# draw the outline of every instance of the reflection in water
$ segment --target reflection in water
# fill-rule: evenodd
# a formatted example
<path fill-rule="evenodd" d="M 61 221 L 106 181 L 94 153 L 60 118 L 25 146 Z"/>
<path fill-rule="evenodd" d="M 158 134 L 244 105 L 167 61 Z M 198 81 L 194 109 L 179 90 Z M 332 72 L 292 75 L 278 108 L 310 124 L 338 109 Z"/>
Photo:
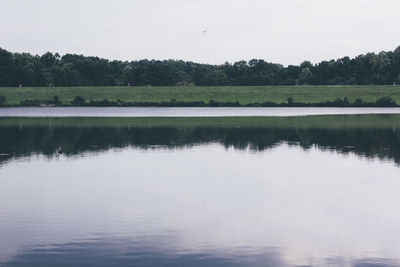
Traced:
<path fill-rule="evenodd" d="M 296 118 L 271 118 L 119 119 L 0 119 L 0 152 L 3 163 L 0 167 L 0 266 L 285 266 L 400 266 L 400 213 L 398 207 L 400 182 L 398 165 L 400 152 L 399 115 L 363 116 L 325 116 Z M 57 154 L 60 146 L 64 154 Z"/>
<path fill-rule="evenodd" d="M 0 162 L 12 158 L 17 158 L 34 154 L 55 155 L 60 147 L 66 155 L 73 155 L 90 151 L 99 151 L 130 146 L 145 148 L 150 148 L 156 146 L 165 146 L 169 148 L 190 147 L 196 145 L 208 143 L 219 143 L 226 147 L 232 147 L 243 150 L 249 148 L 256 151 L 262 151 L 273 147 L 282 142 L 298 145 L 305 149 L 315 146 L 325 149 L 332 149 L 342 153 L 353 153 L 370 158 L 390 159 L 400 164 L 400 115 L 348 115 L 346 116 L 320 116 L 281 118 L 157 118 L 95 118 L 87 119 L 77 118 L 29 119 L 7 118 L 0 119 Z"/>

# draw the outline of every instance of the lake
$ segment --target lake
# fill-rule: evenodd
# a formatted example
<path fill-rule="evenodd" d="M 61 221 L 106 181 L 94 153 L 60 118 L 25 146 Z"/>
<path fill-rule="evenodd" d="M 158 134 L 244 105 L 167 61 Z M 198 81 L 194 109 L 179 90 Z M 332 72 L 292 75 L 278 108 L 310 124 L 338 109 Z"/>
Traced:
<path fill-rule="evenodd" d="M 291 107 L 287 108 L 275 107 L 200 107 L 197 108 L 193 107 L 46 107 L 13 107 L 9 108 L 0 108 L 0 117 L 93 117 L 227 117 L 280 116 L 278 117 L 293 116 L 324 115 L 336 115 L 340 114 L 344 115 L 355 114 L 400 114 L 400 108 L 356 108 L 350 107 L 346 108 L 328 107 Z"/>
<path fill-rule="evenodd" d="M 205 114 L 191 117 L 151 116 L 155 112 L 165 114 L 169 111 L 141 111 L 145 116 L 119 116 L 121 110 L 108 116 L 89 118 L 76 110 L 75 117 L 35 118 L 0 109 L 0 169 L 0 266 L 400 266 L 400 140 L 400 114 L 353 114 L 301 116 L 305 110 L 274 111 L 276 116 L 249 115 L 235 116 L 237 111 L 228 110 L 225 118 Z M 45 114 L 44 109 L 31 109 L 37 112 Z"/>

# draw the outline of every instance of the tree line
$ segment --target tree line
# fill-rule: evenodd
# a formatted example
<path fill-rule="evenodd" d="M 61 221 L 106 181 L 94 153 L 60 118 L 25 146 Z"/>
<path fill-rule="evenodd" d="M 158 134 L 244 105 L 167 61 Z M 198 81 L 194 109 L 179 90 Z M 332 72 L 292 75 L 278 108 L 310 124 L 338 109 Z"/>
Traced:
<path fill-rule="evenodd" d="M 352 85 L 387 84 L 400 83 L 400 46 L 393 51 L 363 54 L 353 58 L 345 57 L 336 60 L 324 61 L 316 64 L 306 61 L 298 65 L 290 65 L 286 67 L 280 64 L 270 63 L 260 59 L 253 59 L 249 61 L 241 61 L 219 65 L 203 64 L 179 60 L 159 60 L 119 61 L 73 54 L 66 54 L 62 56 L 48 52 L 42 55 L 34 55 L 27 53 L 12 53 L 0 47 L 0 86 L 84 86 L 195 86 L 245 86 L 268 85 Z"/>

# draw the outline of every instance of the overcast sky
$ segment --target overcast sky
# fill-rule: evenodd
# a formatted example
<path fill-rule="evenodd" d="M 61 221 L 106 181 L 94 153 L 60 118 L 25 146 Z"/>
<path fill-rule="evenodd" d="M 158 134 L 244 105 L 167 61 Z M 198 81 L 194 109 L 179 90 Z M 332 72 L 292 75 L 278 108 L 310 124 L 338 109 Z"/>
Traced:
<path fill-rule="evenodd" d="M 120 60 L 153 59 L 180 59 L 206 63 L 220 63 L 257 58 L 286 65 L 299 63 L 307 59 L 315 63 L 323 60 L 345 56 L 354 56 L 362 53 L 396 49 L 400 44 L 400 0 L 196 0 L 7 0 L 1 0 L 0 29 L 0 47 L 15 52 L 26 52 L 41 54 L 47 51 L 64 53 L 75 53 Z"/>

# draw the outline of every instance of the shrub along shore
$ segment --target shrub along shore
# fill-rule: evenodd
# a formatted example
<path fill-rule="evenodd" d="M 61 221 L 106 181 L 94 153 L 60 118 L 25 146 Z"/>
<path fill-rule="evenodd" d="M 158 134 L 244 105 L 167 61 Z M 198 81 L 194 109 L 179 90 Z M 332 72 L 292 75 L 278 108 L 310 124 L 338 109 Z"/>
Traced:
<path fill-rule="evenodd" d="M 396 86 L 295 86 L 288 87 L 277 86 L 263 86 L 259 87 L 64 87 L 44 88 L 26 87 L 20 88 L 0 87 L 0 106 L 5 107 L 32 106 L 82 106 L 105 107 L 117 106 L 124 107 L 397 107 L 400 102 L 400 88 Z"/>
<path fill-rule="evenodd" d="M 56 95 L 53 99 L 45 100 L 29 100 L 21 101 L 20 105 L 15 105 L 13 106 L 54 107 L 58 106 L 69 107 L 144 107 L 398 107 L 397 103 L 390 97 L 384 97 L 380 98 L 374 102 L 364 102 L 361 98 L 353 102 L 349 102 L 347 98 L 341 99 L 339 98 L 333 101 L 329 101 L 313 103 L 294 102 L 293 98 L 288 98 L 286 103 L 281 103 L 269 102 L 241 104 L 239 101 L 235 102 L 223 102 L 211 100 L 207 103 L 202 101 L 194 101 L 190 102 L 178 101 L 171 99 L 171 101 L 153 102 L 127 102 L 120 100 L 114 101 L 110 101 L 106 99 L 98 101 L 92 101 L 94 100 L 87 101 L 81 96 L 77 96 L 69 103 L 61 103 L 58 97 Z"/>

